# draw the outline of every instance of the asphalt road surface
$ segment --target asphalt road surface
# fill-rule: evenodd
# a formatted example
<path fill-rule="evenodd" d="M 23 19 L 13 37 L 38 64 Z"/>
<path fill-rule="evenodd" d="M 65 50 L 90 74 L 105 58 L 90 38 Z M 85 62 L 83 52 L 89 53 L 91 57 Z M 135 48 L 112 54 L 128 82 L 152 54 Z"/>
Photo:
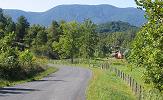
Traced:
<path fill-rule="evenodd" d="M 59 71 L 46 77 L 41 80 L 30 82 L 12 87 L 10 87 L 0 88 L 0 100 L 84 100 L 86 99 L 85 94 L 89 79 L 91 78 L 92 72 L 88 69 L 83 68 L 66 66 L 60 65 L 59 67 Z"/>

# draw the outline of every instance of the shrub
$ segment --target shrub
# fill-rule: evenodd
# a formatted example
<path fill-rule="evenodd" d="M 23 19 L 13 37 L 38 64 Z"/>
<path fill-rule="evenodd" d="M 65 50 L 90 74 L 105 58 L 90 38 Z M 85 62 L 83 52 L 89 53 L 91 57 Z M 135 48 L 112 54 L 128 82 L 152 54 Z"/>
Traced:
<path fill-rule="evenodd" d="M 32 66 L 33 60 L 33 55 L 29 50 L 25 50 L 25 51 L 20 52 L 19 57 L 19 61 L 22 67 L 23 66 L 27 66 L 25 67 L 29 66 L 28 67 Z"/>
<path fill-rule="evenodd" d="M 18 54 L 16 49 L 13 48 L 9 48 L 5 51 L 7 52 L 4 52 L 0 53 L 0 63 L 1 71 L 3 72 L 5 70 L 9 70 L 18 66 L 18 63 L 17 59 L 18 55 L 16 54 Z"/>
<path fill-rule="evenodd" d="M 14 48 L 9 48 L 11 49 L 7 48 L 9 49 L 5 52 L 0 53 L 0 78 L 10 80 L 20 80 L 32 77 L 37 74 L 45 70 L 38 64 L 35 64 L 33 58 L 34 58 L 32 53 L 28 50 L 27 50 L 20 52 L 16 49 Z"/>

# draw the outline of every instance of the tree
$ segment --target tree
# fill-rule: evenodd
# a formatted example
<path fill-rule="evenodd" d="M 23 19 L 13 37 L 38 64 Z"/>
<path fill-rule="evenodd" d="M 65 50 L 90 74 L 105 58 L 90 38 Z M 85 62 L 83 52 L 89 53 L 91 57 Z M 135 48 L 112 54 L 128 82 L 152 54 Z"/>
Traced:
<path fill-rule="evenodd" d="M 1 49 L 0 53 L 2 53 L 8 50 L 8 49 L 13 47 L 14 43 L 13 42 L 15 39 L 15 33 L 13 32 L 14 33 L 10 33 L 6 35 L 6 36 L 1 39 L 0 38 L 0 42 L 1 46 L 0 44 L 0 51 Z"/>
<path fill-rule="evenodd" d="M 38 32 L 32 43 L 32 49 L 35 54 L 43 56 L 46 56 L 48 51 L 47 44 L 48 38 L 47 37 L 47 33 L 45 28 L 41 29 L 43 30 L 38 31 Z"/>
<path fill-rule="evenodd" d="M 24 16 L 20 16 L 18 19 L 17 23 L 16 24 L 16 30 L 17 38 L 17 42 L 21 42 L 22 43 L 25 35 L 27 34 L 27 29 L 28 29 L 30 25 L 26 18 Z"/>
<path fill-rule="evenodd" d="M 60 26 L 56 21 L 52 21 L 52 23 L 48 30 L 48 40 L 54 42 L 52 41 L 57 41 L 58 43 L 59 39 L 59 38 L 61 34 Z"/>
<path fill-rule="evenodd" d="M 46 44 L 48 40 L 47 37 L 47 32 L 46 34 L 45 30 L 42 30 L 38 32 L 36 38 L 36 45 L 45 45 Z"/>
<path fill-rule="evenodd" d="M 5 16 L 4 15 L 3 11 L 0 7 L 0 29 L 3 29 L 1 30 L 5 29 L 6 23 L 7 25 L 7 20 Z"/>
<path fill-rule="evenodd" d="M 146 15 L 145 15 L 148 20 L 148 23 L 145 24 L 137 34 L 137 35 L 133 43 L 131 53 L 129 58 L 131 62 L 137 65 L 137 66 L 144 67 L 146 68 L 146 72 L 145 74 L 146 78 L 146 82 L 150 83 L 157 89 L 161 91 L 163 91 L 163 1 L 161 0 L 136 0 L 136 2 L 140 7 L 141 9 L 145 9 L 146 13 Z"/>
<path fill-rule="evenodd" d="M 30 47 L 32 47 L 32 43 L 35 39 L 39 31 L 45 30 L 45 27 L 39 25 L 35 25 L 35 24 L 31 26 L 29 27 L 31 28 L 29 28 L 27 33 L 24 38 L 24 43 Z"/>
<path fill-rule="evenodd" d="M 12 20 L 12 18 L 8 17 L 7 18 L 7 24 L 5 28 L 6 33 L 13 32 L 17 31 L 16 30 L 16 25 Z"/>
<path fill-rule="evenodd" d="M 0 7 L 0 39 L 4 36 L 6 24 L 7 24 L 7 20 L 5 16 L 4 15 L 3 11 Z"/>
<path fill-rule="evenodd" d="M 56 21 L 52 21 L 51 25 L 50 26 L 47 30 L 48 34 L 47 37 L 48 35 L 48 41 L 46 45 L 48 46 L 48 53 L 50 58 L 58 58 L 58 53 L 53 51 L 53 47 L 52 46 L 53 42 L 56 42 L 54 41 L 59 42 L 59 39 L 63 32 L 62 33 L 61 25 Z"/>
<path fill-rule="evenodd" d="M 0 9 L 0 38 L 1 38 L 10 33 L 15 32 L 15 23 L 13 22 L 11 17 L 7 16 L 4 14 L 2 9 Z"/>
<path fill-rule="evenodd" d="M 88 59 L 92 57 L 94 57 L 94 55 L 98 41 L 98 36 L 96 30 L 96 26 L 91 20 L 87 19 L 88 20 L 85 20 L 83 24 L 81 26 L 81 35 L 80 39 L 81 43 L 80 50 L 81 55 L 85 58 L 89 58 Z"/>
<path fill-rule="evenodd" d="M 63 31 L 63 35 L 60 37 L 59 42 L 54 42 L 53 45 L 54 50 L 59 52 L 60 55 L 61 53 L 61 57 L 64 58 L 71 58 L 71 62 L 73 63 L 73 61 L 74 57 L 78 55 L 79 51 L 79 42 L 80 32 L 79 28 L 80 30 L 80 25 L 76 22 L 72 22 L 68 23 L 62 24 Z"/>

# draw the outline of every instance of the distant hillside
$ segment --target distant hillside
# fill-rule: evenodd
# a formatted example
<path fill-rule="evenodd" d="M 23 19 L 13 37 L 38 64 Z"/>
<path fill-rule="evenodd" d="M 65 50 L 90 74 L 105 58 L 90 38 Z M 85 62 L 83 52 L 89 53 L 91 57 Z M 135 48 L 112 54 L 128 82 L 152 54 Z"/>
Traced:
<path fill-rule="evenodd" d="M 35 12 L 27 12 L 19 10 L 5 10 L 5 13 L 12 17 L 14 21 L 21 15 L 23 15 L 28 19 L 31 24 L 41 24 L 46 26 L 50 24 L 52 20 L 56 20 L 58 21 L 63 20 L 70 21 L 75 20 L 79 22 L 81 22 L 85 19 L 89 18 L 94 22 L 99 24 L 100 23 L 104 23 L 110 21 L 120 21 L 127 22 L 133 25 L 139 26 L 143 24 L 145 22 L 144 15 L 144 11 L 136 9 L 137 8 L 119 8 L 109 5 L 62 5 L 55 7 L 45 12 L 39 12 L 41 13 Z"/>
<path fill-rule="evenodd" d="M 107 22 L 102 24 L 99 24 L 97 27 L 97 31 L 100 33 L 105 33 L 110 32 L 108 33 L 117 32 L 125 32 L 131 30 L 138 30 L 138 27 L 128 24 L 130 23 L 119 21 L 115 21 L 111 22 Z"/>

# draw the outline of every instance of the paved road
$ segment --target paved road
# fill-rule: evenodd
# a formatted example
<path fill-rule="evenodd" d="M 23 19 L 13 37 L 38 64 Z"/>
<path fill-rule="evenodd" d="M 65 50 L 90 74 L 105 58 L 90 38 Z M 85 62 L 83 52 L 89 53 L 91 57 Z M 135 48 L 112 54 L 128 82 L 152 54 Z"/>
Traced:
<path fill-rule="evenodd" d="M 66 66 L 61 65 L 59 66 L 60 70 L 58 72 L 54 73 L 43 79 L 38 81 L 30 82 L 12 87 L 0 88 L 0 100 L 85 100 L 85 91 L 88 84 L 88 82 L 91 77 L 92 72 L 88 69 L 83 68 Z"/>

